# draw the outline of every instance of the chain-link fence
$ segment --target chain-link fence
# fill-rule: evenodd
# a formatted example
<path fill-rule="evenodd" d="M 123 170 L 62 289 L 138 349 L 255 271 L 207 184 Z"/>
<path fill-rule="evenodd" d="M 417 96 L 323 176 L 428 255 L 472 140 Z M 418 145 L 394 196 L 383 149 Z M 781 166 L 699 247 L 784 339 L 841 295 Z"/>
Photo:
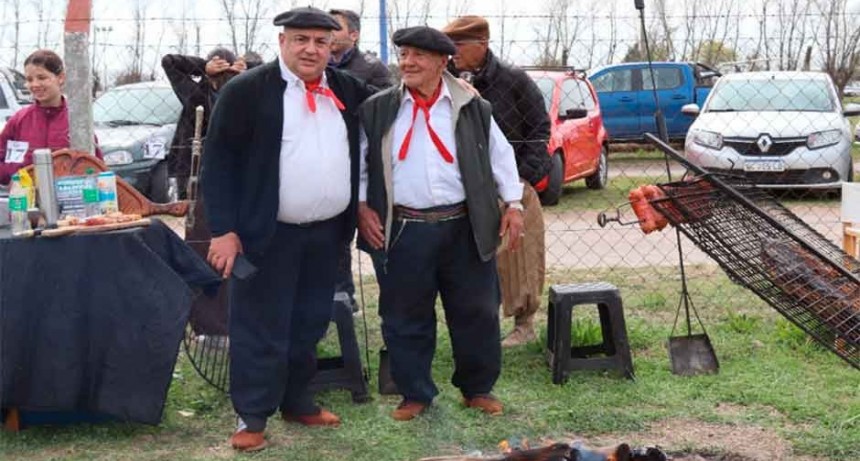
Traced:
<path fill-rule="evenodd" d="M 853 181 L 855 167 L 854 126 L 842 113 L 851 107 L 860 17 L 840 9 L 835 13 L 815 9 L 815 3 L 795 11 L 780 3 L 758 14 L 741 14 L 737 2 L 699 2 L 700 10 L 685 9 L 683 14 L 651 14 L 646 22 L 655 66 L 636 63 L 645 59 L 636 16 L 603 9 L 581 16 L 564 9 L 553 15 L 492 16 L 489 48 L 498 60 L 523 66 L 539 92 L 537 113 L 495 111 L 496 118 L 515 124 L 538 117 L 549 126 L 543 139 L 512 136 L 511 142 L 518 151 L 530 143 L 548 144 L 543 197 L 548 204 L 544 209 L 548 268 L 551 283 L 609 279 L 625 289 L 625 303 L 641 306 L 676 302 L 680 285 L 675 232 L 642 233 L 628 204 L 628 193 L 641 186 L 679 180 L 685 169 L 640 141 L 644 132 L 658 132 L 654 114 L 660 107 L 668 135 L 689 160 L 710 170 L 743 177 L 771 189 L 790 210 L 831 240 L 841 245 L 838 187 L 842 181 Z M 239 57 L 252 50 L 267 62 L 277 57 L 277 42 L 268 17 L 260 17 L 254 40 L 244 40 L 226 20 L 197 20 L 186 18 L 139 18 L 134 20 L 96 21 L 90 50 L 93 61 L 96 133 L 107 163 L 153 199 L 161 202 L 170 198 L 168 175 L 180 177 L 175 186 L 180 193 L 190 172 L 190 151 L 193 129 L 190 108 L 202 103 L 209 112 L 214 82 L 206 74 L 207 53 L 220 46 L 231 50 Z M 0 94 L 0 110 L 28 102 L 21 63 L 28 53 L 39 47 L 60 48 L 60 22 L 39 22 L 40 39 L 27 42 L 10 42 L 9 23 L 0 39 L 0 86 L 17 89 Z M 730 286 L 715 263 L 682 236 L 682 245 L 693 297 L 708 303 L 732 303 L 742 306 L 757 302 L 745 291 Z M 505 100 L 520 98 L 525 86 L 487 74 L 489 67 L 483 63 L 470 71 L 476 88 Z M 411 17 L 391 16 L 389 28 L 421 22 L 442 28 L 455 15 Z M 598 226 L 598 214 L 618 210 L 620 221 Z M 379 50 L 373 33 L 365 31 L 359 48 Z M 719 15 L 715 3 L 734 5 L 733 9 Z M 379 18 L 365 16 L 365 24 L 376 24 Z M 373 273 L 368 263 L 362 264 L 363 274 Z M 807 69 L 810 73 L 784 73 Z M 838 31 L 828 26 L 840 22 Z"/>

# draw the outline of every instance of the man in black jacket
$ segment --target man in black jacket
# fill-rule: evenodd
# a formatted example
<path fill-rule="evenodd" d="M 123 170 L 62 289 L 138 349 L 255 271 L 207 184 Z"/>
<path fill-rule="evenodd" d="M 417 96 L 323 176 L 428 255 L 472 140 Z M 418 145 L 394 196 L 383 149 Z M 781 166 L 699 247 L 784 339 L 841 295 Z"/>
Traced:
<path fill-rule="evenodd" d="M 360 36 L 361 23 L 359 15 L 350 10 L 340 9 L 333 9 L 328 12 L 334 16 L 342 28 L 334 33 L 335 40 L 332 45 L 332 53 L 329 65 L 338 69 L 343 70 L 373 86 L 379 89 L 387 88 L 393 84 L 389 70 L 386 65 L 377 58 L 365 52 L 360 51 L 357 46 Z"/>
<path fill-rule="evenodd" d="M 515 326 L 502 342 L 505 347 L 521 345 L 535 340 L 534 317 L 540 305 L 545 277 L 545 228 L 541 206 L 537 193 L 547 190 L 552 162 L 547 150 L 547 144 L 550 134 L 550 123 L 542 94 L 532 79 L 522 70 L 499 61 L 488 48 L 489 26 L 484 18 L 476 16 L 463 16 L 450 23 L 443 30 L 455 43 L 457 51 L 449 63 L 449 69 L 458 76 L 468 72 L 473 76 L 472 83 L 485 99 L 492 103 L 494 116 L 509 142 L 514 146 L 519 174 L 524 184 L 523 198 L 525 229 L 522 252 L 501 251 L 497 257 L 504 312 L 507 317 L 514 316 Z"/>
<path fill-rule="evenodd" d="M 331 317 L 338 249 L 354 233 L 359 167 L 359 129 L 357 108 L 372 92 L 363 82 L 336 70 L 326 70 L 332 39 L 331 31 L 340 27 L 330 15 L 314 7 L 296 8 L 275 17 L 274 24 L 285 28 L 279 35 L 280 59 L 237 76 L 222 89 L 212 115 L 203 158 L 202 187 L 206 212 L 213 236 L 207 260 L 230 281 L 230 395 L 240 423 L 230 442 L 238 451 L 262 450 L 267 418 L 279 408 L 284 419 L 307 425 L 339 425 L 340 419 L 334 414 L 315 405 L 308 386 L 316 370 L 316 345 L 324 335 Z"/>

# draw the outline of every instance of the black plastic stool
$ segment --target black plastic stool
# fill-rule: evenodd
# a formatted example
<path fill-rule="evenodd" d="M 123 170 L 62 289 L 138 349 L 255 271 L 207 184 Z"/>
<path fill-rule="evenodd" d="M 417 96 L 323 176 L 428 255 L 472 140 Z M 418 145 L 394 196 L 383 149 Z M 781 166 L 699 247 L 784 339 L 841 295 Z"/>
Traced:
<path fill-rule="evenodd" d="M 625 323 L 621 298 L 618 290 L 614 285 L 605 282 L 591 283 L 550 286 L 549 297 L 547 342 L 549 363 L 552 370 L 552 380 L 554 384 L 563 384 L 567 379 L 569 372 L 575 370 L 592 370 L 615 369 L 629 379 L 634 379 L 634 372 Z M 599 314 L 603 340 L 601 344 L 571 348 L 571 329 L 574 307 L 583 304 L 596 304 Z"/>
<path fill-rule="evenodd" d="M 313 392 L 331 389 L 345 389 L 351 392 L 353 401 L 357 403 L 368 402 L 370 398 L 367 381 L 362 368 L 361 359 L 354 327 L 352 302 L 346 293 L 336 293 L 334 300 L 332 321 L 336 324 L 340 348 L 342 355 L 337 357 L 323 358 L 317 360 L 317 372 L 309 387 Z"/>

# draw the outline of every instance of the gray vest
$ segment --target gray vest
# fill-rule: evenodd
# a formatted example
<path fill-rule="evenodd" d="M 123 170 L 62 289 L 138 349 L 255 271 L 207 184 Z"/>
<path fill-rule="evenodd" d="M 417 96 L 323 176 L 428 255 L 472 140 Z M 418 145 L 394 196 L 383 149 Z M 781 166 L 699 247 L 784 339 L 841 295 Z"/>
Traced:
<path fill-rule="evenodd" d="M 480 258 L 484 261 L 492 260 L 500 240 L 498 235 L 501 218 L 498 200 L 497 186 L 493 175 L 489 153 L 489 133 L 491 125 L 491 106 L 487 101 L 469 94 L 456 83 L 450 75 L 445 74 L 446 81 L 454 104 L 452 113 L 456 121 L 455 132 L 457 159 L 465 191 L 469 217 Z M 368 176 L 367 205 L 379 214 L 381 222 L 385 223 L 386 250 L 391 238 L 390 232 L 394 200 L 389 192 L 393 187 L 391 161 L 391 147 L 390 133 L 401 103 L 402 90 L 400 86 L 390 88 L 369 98 L 359 109 L 359 116 L 367 137 L 368 145 L 367 164 Z M 366 250 L 370 247 L 359 238 L 359 246 Z"/>

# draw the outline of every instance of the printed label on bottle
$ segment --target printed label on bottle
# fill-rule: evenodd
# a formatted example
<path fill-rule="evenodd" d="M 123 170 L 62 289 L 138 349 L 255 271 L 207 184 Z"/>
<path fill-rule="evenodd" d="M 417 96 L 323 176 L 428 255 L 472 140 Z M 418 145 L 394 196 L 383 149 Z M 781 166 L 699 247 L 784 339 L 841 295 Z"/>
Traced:
<path fill-rule="evenodd" d="M 99 202 L 99 191 L 96 189 L 83 189 L 83 199 L 85 203 L 95 203 Z"/>
<path fill-rule="evenodd" d="M 27 212 L 28 208 L 28 202 L 26 196 L 20 196 L 14 197 L 9 197 L 9 210 L 13 212 L 16 211 L 20 211 Z"/>

